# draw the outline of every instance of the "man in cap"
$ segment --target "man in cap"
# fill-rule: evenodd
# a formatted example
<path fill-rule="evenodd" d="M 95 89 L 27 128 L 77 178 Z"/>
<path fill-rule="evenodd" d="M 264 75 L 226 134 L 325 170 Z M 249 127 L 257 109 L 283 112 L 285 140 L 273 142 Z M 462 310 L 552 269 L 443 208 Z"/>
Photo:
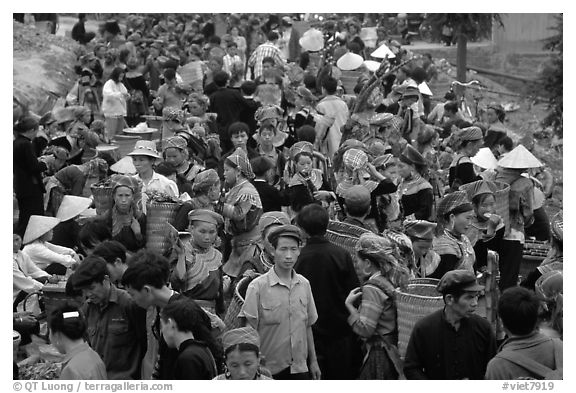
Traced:
<path fill-rule="evenodd" d="M 319 205 L 311 204 L 303 207 L 296 219 L 298 225 L 306 234 L 309 238 L 300 253 L 295 269 L 309 280 L 318 310 L 318 321 L 313 328 L 314 338 L 317 349 L 318 358 L 324 379 L 353 379 L 357 377 L 360 365 L 360 345 L 347 320 L 349 314 L 345 304 L 345 300 L 351 290 L 360 286 L 354 267 L 351 255 L 344 249 L 328 241 L 325 236 L 328 227 L 329 217 L 327 211 Z"/>
<path fill-rule="evenodd" d="M 445 305 L 443 309 L 434 312 L 418 321 L 412 331 L 405 356 L 404 371 L 407 379 L 434 379 L 438 380 L 483 379 L 485 374 L 488 363 L 496 353 L 496 340 L 490 324 L 487 320 L 475 314 L 479 292 L 485 288 L 478 284 L 473 272 L 465 270 L 454 270 L 444 274 L 436 289 L 442 294 Z"/>
<path fill-rule="evenodd" d="M 103 258 L 96 256 L 87 256 L 79 266 L 70 278 L 73 283 L 74 289 L 82 291 L 82 295 L 86 300 L 82 307 L 87 326 L 88 338 L 90 345 L 101 357 L 106 365 L 107 373 L 110 379 L 140 379 L 141 362 L 145 352 L 146 344 L 146 311 L 136 305 L 127 292 L 117 288 L 112 284 L 106 262 Z"/>
<path fill-rule="evenodd" d="M 344 210 L 346 214 L 346 218 L 343 222 L 369 230 L 377 234 L 378 232 L 377 228 L 370 222 L 365 219 L 369 215 L 371 208 L 371 200 L 370 191 L 362 185 L 356 185 L 349 188 L 344 195 Z"/>
<path fill-rule="evenodd" d="M 309 379 L 320 379 L 320 369 L 317 361 L 312 332 L 312 327 L 318 317 L 309 281 L 294 271 L 294 266 L 300 253 L 302 240 L 299 228 L 292 225 L 282 225 L 272 230 L 268 236 L 268 240 L 274 248 L 273 253 L 274 265 L 268 272 L 252 281 L 248 287 L 244 304 L 238 316 L 246 319 L 247 323 L 258 331 L 262 341 L 261 350 L 266 359 L 266 365 L 272 373 L 274 379 L 294 380 Z"/>
<path fill-rule="evenodd" d="M 513 287 L 505 290 L 499 300 L 498 305 L 498 313 L 502 321 L 507 338 L 499 349 L 499 353 L 488 363 L 485 378 L 490 380 L 535 379 L 562 379 L 561 374 L 551 374 L 555 372 L 561 373 L 563 362 L 563 344 L 559 338 L 550 338 L 539 331 L 538 326 L 539 318 L 540 300 L 534 292 L 522 287 Z"/>

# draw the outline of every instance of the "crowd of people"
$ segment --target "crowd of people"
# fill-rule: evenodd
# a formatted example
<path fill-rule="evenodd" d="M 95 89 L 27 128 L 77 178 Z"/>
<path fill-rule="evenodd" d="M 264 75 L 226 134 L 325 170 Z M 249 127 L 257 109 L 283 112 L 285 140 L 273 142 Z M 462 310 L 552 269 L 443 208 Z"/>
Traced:
<path fill-rule="evenodd" d="M 231 14 L 226 17 L 227 33 L 218 37 L 212 15 L 128 16 L 122 29 L 116 20 L 105 21 L 98 32 L 86 33 L 82 13 L 72 35 L 85 49 L 78 59 L 78 78 L 65 98 L 66 104 L 38 117 L 15 98 L 13 157 L 15 213 L 13 261 L 15 326 L 23 321 L 19 308 L 30 294 L 64 282 L 69 301 L 48 310 L 40 297 L 40 310 L 46 310 L 50 343 L 63 355 L 60 379 L 528 379 L 562 378 L 562 212 L 548 218 L 544 205 L 553 192 L 554 180 L 542 163 L 507 130 L 504 107 L 490 103 L 485 119 L 470 119 L 460 112 L 452 90 L 435 107 L 428 84 L 438 73 L 430 56 L 416 56 L 379 31 L 376 47 L 388 54 L 374 58 L 374 48 L 362 40 L 360 21 L 342 17 L 313 22 L 303 34 L 292 28 L 300 16 Z M 415 323 L 405 353 L 398 348 L 397 294 L 417 279 L 430 279 L 445 306 Z M 550 242 L 550 251 L 540 266 L 523 278 L 519 274 L 526 239 Z M 124 157 L 117 154 L 124 130 L 148 130 L 151 118 L 160 124 L 156 139 L 138 139 Z M 485 296 L 499 294 L 497 312 L 503 328 L 492 324 L 479 312 Z M 499 253 L 498 288 L 485 287 L 490 250 Z M 355 240 L 353 251 L 334 243 L 329 235 L 335 224 Z M 94 183 L 107 185 L 107 206 L 88 187 Z M 174 214 L 158 223 L 157 205 L 172 205 Z"/>

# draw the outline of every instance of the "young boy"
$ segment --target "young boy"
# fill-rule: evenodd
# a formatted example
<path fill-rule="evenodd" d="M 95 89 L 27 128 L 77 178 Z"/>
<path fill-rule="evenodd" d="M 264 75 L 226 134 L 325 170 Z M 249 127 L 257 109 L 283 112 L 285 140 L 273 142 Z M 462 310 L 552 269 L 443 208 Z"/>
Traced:
<path fill-rule="evenodd" d="M 250 160 L 255 177 L 253 183 L 260 196 L 262 203 L 263 212 L 276 211 L 281 211 L 282 206 L 288 206 L 289 204 L 285 195 L 284 195 L 273 186 L 271 185 L 276 175 L 275 169 L 270 159 L 266 157 L 261 156 Z"/>
<path fill-rule="evenodd" d="M 238 54 L 237 45 L 235 42 L 228 42 L 226 52 L 227 53 L 223 58 L 223 70 L 232 76 L 232 69 L 234 63 L 241 63 L 242 61 Z"/>
<path fill-rule="evenodd" d="M 175 380 L 211 380 L 217 375 L 217 371 L 214 358 L 207 345 L 200 341 L 196 340 L 193 332 L 196 328 L 196 324 L 201 323 L 201 318 L 197 316 L 198 308 L 192 303 L 186 299 L 182 299 L 171 302 L 162 309 L 160 321 L 162 336 L 169 348 L 177 349 L 178 353 L 168 379 Z"/>
<path fill-rule="evenodd" d="M 268 236 L 268 240 L 274 248 L 273 252 L 274 266 L 266 273 L 252 281 L 248 287 L 245 303 L 238 316 L 245 319 L 250 326 L 257 330 L 262 340 L 261 351 L 266 358 L 266 362 L 275 379 L 293 380 L 304 379 L 320 379 L 320 371 L 317 360 L 311 328 L 318 318 L 310 284 L 307 279 L 295 272 L 293 268 L 299 254 L 302 240 L 300 230 L 292 225 L 282 225 L 272 230 Z"/>
<path fill-rule="evenodd" d="M 232 155 L 237 148 L 240 148 L 246 152 L 248 159 L 252 159 L 259 156 L 258 152 L 253 149 L 247 145 L 250 131 L 249 127 L 246 123 L 240 122 L 235 122 L 230 125 L 228 130 L 230 139 L 233 146 L 231 150 L 224 155 L 223 154 L 222 158 L 219 163 L 219 174 L 222 178 L 223 170 L 223 164 L 226 158 Z"/>

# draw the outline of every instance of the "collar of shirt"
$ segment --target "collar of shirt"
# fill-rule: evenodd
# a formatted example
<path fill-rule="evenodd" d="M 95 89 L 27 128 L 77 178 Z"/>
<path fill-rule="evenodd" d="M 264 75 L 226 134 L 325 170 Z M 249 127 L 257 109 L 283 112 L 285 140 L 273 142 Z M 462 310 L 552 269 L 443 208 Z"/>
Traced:
<path fill-rule="evenodd" d="M 268 279 L 270 287 L 274 286 L 275 285 L 281 285 L 285 286 L 285 285 L 280 279 L 276 273 L 274 268 L 272 267 L 268 272 Z M 291 275 L 290 287 L 293 287 L 301 282 L 300 275 L 296 274 L 294 270 L 292 270 Z"/>
<path fill-rule="evenodd" d="M 89 343 L 83 342 L 82 343 L 74 347 L 70 352 L 66 353 L 62 362 L 64 364 L 68 363 L 73 357 L 82 352 L 86 351 L 90 349 L 90 348 L 88 344 Z"/>
<path fill-rule="evenodd" d="M 456 332 L 459 331 L 466 325 L 468 318 L 464 317 L 459 320 L 459 326 L 457 330 L 454 326 L 454 325 L 449 322 L 446 318 L 446 309 L 447 307 L 445 306 L 442 311 L 441 315 L 441 319 L 445 324 L 445 325 L 451 329 Z"/>
<path fill-rule="evenodd" d="M 260 179 L 256 178 L 252 181 L 255 182 L 260 182 L 265 183 L 268 182 L 264 179 Z"/>

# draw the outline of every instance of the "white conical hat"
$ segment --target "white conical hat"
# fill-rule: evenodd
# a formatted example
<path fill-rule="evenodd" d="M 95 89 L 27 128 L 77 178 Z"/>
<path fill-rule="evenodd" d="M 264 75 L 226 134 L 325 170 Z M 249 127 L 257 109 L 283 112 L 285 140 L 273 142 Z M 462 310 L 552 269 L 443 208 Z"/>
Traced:
<path fill-rule="evenodd" d="M 426 82 L 422 82 L 418 87 L 419 90 L 422 95 L 433 96 L 433 94 Z"/>
<path fill-rule="evenodd" d="M 65 195 L 59 208 L 56 216 L 60 221 L 66 221 L 71 219 L 79 215 L 86 210 L 87 210 L 92 203 L 92 199 L 88 198 L 81 197 L 69 195 Z"/>
<path fill-rule="evenodd" d="M 364 60 L 360 55 L 349 52 L 339 58 L 337 62 L 337 67 L 344 71 L 348 71 L 355 70 L 363 64 Z"/>
<path fill-rule="evenodd" d="M 470 159 L 472 162 L 474 164 L 481 168 L 486 169 L 495 170 L 498 164 L 497 161 L 490 148 L 486 147 L 480 149 L 475 156 Z"/>
<path fill-rule="evenodd" d="M 60 223 L 60 219 L 53 217 L 35 215 L 31 215 L 24 236 L 23 240 L 23 244 L 27 244 L 37 239 L 43 235 L 47 233 Z"/>
<path fill-rule="evenodd" d="M 129 175 L 130 174 L 136 174 L 136 169 L 130 156 L 125 156 L 110 167 L 111 170 L 117 173 Z"/>
<path fill-rule="evenodd" d="M 314 52 L 321 50 L 324 46 L 324 39 L 323 35 L 321 31 L 317 29 L 311 28 L 305 32 L 299 40 L 299 44 L 304 50 Z"/>
<path fill-rule="evenodd" d="M 498 166 L 503 168 L 518 169 L 522 169 L 542 167 L 543 165 L 533 154 L 522 145 L 518 145 L 518 146 L 508 153 L 498 162 Z"/>
<path fill-rule="evenodd" d="M 379 69 L 380 65 L 380 63 L 376 61 L 371 60 L 368 60 L 364 61 L 364 64 L 369 71 L 374 72 Z"/>
<path fill-rule="evenodd" d="M 379 58 L 392 58 L 396 57 L 396 56 L 384 42 L 382 45 L 373 52 L 371 54 L 372 57 Z"/>

